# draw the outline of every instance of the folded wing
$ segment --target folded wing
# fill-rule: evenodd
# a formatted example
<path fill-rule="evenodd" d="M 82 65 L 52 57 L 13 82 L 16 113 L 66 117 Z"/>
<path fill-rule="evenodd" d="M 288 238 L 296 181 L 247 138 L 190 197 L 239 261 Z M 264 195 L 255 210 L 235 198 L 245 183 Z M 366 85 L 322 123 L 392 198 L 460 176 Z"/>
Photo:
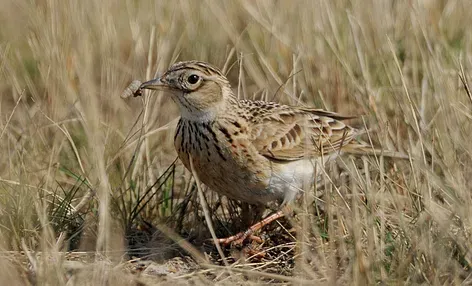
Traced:
<path fill-rule="evenodd" d="M 277 160 L 297 160 L 303 157 L 318 157 L 335 152 L 351 142 L 356 132 L 355 129 L 343 123 L 341 120 L 351 118 L 342 116 L 325 110 L 301 108 L 285 106 L 279 106 L 262 117 L 259 116 L 257 120 L 252 122 L 250 139 L 254 145 L 263 156 Z"/>

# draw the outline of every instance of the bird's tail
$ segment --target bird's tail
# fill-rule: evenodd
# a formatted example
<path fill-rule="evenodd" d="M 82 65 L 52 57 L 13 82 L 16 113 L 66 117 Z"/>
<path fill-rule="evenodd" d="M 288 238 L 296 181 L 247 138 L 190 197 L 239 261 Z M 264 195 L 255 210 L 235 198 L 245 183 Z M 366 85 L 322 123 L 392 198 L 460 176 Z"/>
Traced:
<path fill-rule="evenodd" d="M 396 151 L 377 149 L 372 146 L 358 142 L 357 142 L 353 140 L 350 143 L 343 146 L 342 151 L 344 153 L 356 155 L 378 156 L 382 156 L 394 158 L 405 159 L 409 159 L 410 157 L 409 155 Z"/>

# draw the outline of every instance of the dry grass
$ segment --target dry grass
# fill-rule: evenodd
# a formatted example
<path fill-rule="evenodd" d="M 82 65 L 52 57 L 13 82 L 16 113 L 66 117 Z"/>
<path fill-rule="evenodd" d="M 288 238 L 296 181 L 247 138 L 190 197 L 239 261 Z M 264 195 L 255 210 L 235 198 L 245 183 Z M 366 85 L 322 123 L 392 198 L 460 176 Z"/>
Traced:
<path fill-rule="evenodd" d="M 471 184 L 468 179 L 472 174 L 472 101 L 463 84 L 471 82 L 472 54 L 472 21 L 468 0 L 272 1 L 56 1 L 5 0 L 0 11 L 0 245 L 4 251 L 35 250 L 46 254 L 33 267 L 35 277 L 28 280 L 19 264 L 21 258 L 0 258 L 0 283 L 64 284 L 117 285 L 155 283 L 165 278 L 138 277 L 123 270 L 126 242 L 154 233 L 153 227 L 172 237 L 154 240 L 153 252 L 166 259 L 182 251 L 173 245 L 174 241 L 200 261 L 201 268 L 191 274 L 170 278 L 167 283 L 261 283 L 303 283 L 370 284 L 379 283 L 438 284 L 471 283 Z M 313 105 L 346 114 L 363 116 L 352 124 L 369 126 L 370 130 L 364 139 L 382 147 L 411 154 L 409 162 L 381 158 L 345 158 L 323 172 L 324 182 L 307 191 L 291 224 L 297 229 L 296 239 L 273 237 L 273 231 L 271 242 L 280 239 L 280 250 L 260 260 L 250 263 L 228 260 L 229 266 L 218 266 L 184 241 L 176 239 L 180 234 L 197 246 L 199 240 L 209 238 L 193 181 L 178 161 L 174 166 L 173 129 L 178 115 L 176 106 L 162 93 L 126 101 L 118 97 L 132 79 L 150 79 L 176 61 L 188 59 L 206 60 L 224 69 L 240 97 L 269 99 L 286 103 Z M 235 227 L 225 205 L 215 194 L 206 192 L 217 231 L 226 235 L 225 227 Z M 98 255 L 71 273 L 61 260 L 61 251 L 78 249 Z M 461 82 L 459 74 L 461 64 L 464 71 Z"/>

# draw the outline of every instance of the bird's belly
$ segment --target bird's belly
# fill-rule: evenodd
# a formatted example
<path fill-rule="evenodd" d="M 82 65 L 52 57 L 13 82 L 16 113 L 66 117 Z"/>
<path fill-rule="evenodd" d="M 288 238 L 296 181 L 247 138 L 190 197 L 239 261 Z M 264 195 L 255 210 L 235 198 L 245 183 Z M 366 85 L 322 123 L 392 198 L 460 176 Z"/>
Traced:
<path fill-rule="evenodd" d="M 249 168 L 248 166 L 236 161 L 228 160 L 215 164 L 216 160 L 209 160 L 204 156 L 197 156 L 193 157 L 193 164 L 198 177 L 206 185 L 211 189 L 230 198 L 254 204 L 263 204 L 277 200 L 287 203 L 292 201 L 298 193 L 309 188 L 313 184 L 314 172 L 314 163 L 310 160 L 300 160 L 282 164 L 271 162 L 264 158 L 263 160 L 267 160 L 265 167 L 261 161 L 259 166 L 255 168 Z M 182 158 L 182 160 L 190 171 L 190 166 L 188 162 L 188 158 Z"/>
<path fill-rule="evenodd" d="M 277 171 L 272 174 L 269 187 L 272 191 L 280 196 L 282 196 L 284 204 L 291 202 L 295 198 L 297 194 L 305 191 L 309 188 L 311 188 L 314 181 L 314 175 L 316 160 L 299 160 L 287 163 L 279 164 L 277 166 Z"/>
<path fill-rule="evenodd" d="M 256 172 L 245 165 L 235 161 L 228 160 L 218 163 L 198 156 L 193 159 L 195 170 L 200 180 L 211 189 L 230 198 L 254 204 L 264 204 L 271 201 L 284 198 L 280 193 L 274 193 L 268 187 L 270 183 L 270 178 L 266 172 Z"/>
<path fill-rule="evenodd" d="M 270 162 L 247 144 L 243 147 L 237 148 L 225 140 L 225 135 L 214 132 L 202 130 L 199 132 L 186 132 L 188 127 L 181 127 L 184 131 L 176 134 L 175 141 L 175 146 L 179 157 L 188 170 L 191 170 L 190 165 L 190 157 L 196 173 L 200 180 L 212 190 L 233 199 L 239 200 L 253 204 L 264 204 L 271 201 L 284 198 L 280 193 L 274 193 L 268 187 L 270 182 L 271 174 Z M 233 144 L 240 144 L 241 142 L 234 140 Z"/>

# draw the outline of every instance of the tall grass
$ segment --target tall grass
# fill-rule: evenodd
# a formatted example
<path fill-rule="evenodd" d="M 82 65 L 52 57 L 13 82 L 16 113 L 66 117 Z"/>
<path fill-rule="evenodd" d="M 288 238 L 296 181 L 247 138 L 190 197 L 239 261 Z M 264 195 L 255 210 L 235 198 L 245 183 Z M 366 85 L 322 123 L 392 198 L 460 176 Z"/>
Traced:
<path fill-rule="evenodd" d="M 204 262 L 201 266 L 210 270 L 178 279 L 203 283 L 208 279 L 225 283 L 230 279 L 242 283 L 268 281 L 337 283 L 341 284 L 388 283 L 433 284 L 470 283 L 470 250 L 472 150 L 472 103 L 459 77 L 460 65 L 464 70 L 464 79 L 470 86 L 472 62 L 472 18 L 467 0 L 273 1 L 56 1 L 4 0 L 0 12 L 0 233 L 2 250 L 41 251 L 59 259 L 63 250 L 78 248 L 107 258 L 108 264 L 99 258 L 76 274 L 74 283 L 95 285 L 105 283 L 129 284 L 136 279 L 113 266 L 123 264 L 126 233 L 143 228 L 138 221 L 162 226 L 161 231 L 208 238 L 193 181 L 177 160 L 174 167 L 173 130 L 178 114 L 176 107 L 165 94 L 147 94 L 142 98 L 124 101 L 118 97 L 129 81 L 150 79 L 176 61 L 194 59 L 211 62 L 226 71 L 236 93 L 242 98 L 261 98 L 296 105 L 311 105 L 362 118 L 349 123 L 369 129 L 363 139 L 386 149 L 397 150 L 410 155 L 410 160 L 402 161 L 379 158 L 344 158 L 321 174 L 323 182 L 308 190 L 292 224 L 296 229 L 297 242 L 292 248 L 293 269 L 285 273 L 270 270 L 270 258 L 264 266 L 238 268 L 242 262 L 223 268 Z M 36 283 L 65 283 L 67 270 L 64 265 L 41 258 L 34 268 Z M 25 283 L 22 269 L 1 258 L 0 282 Z M 225 202 L 211 206 L 218 215 L 225 215 Z M 206 192 L 209 202 L 218 200 L 212 192 Z"/>

